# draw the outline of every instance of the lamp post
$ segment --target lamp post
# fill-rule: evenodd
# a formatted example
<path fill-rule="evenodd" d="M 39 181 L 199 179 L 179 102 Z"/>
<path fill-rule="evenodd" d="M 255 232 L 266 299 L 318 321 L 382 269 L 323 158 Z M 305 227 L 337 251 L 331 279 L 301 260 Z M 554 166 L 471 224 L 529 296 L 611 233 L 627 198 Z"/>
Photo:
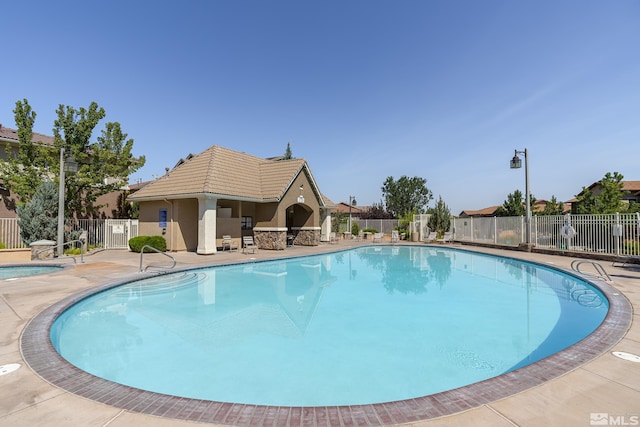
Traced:
<path fill-rule="evenodd" d="M 352 206 L 355 206 L 357 203 L 355 196 L 349 196 L 349 227 L 347 231 L 350 233 L 351 233 L 351 229 L 352 221 L 351 216 Z"/>
<path fill-rule="evenodd" d="M 60 147 L 60 160 L 59 183 L 58 219 L 57 242 L 57 256 L 60 257 L 64 251 L 64 218 L 65 186 L 65 172 L 75 173 L 78 169 L 78 165 L 70 155 L 65 159 L 64 155 L 65 151 L 65 147 Z"/>
<path fill-rule="evenodd" d="M 531 243 L 531 215 L 530 196 L 529 183 L 528 160 L 528 151 L 525 147 L 524 151 L 520 151 L 516 149 L 514 156 L 510 162 L 510 169 L 516 169 L 521 168 L 522 164 L 521 160 L 518 156 L 518 154 L 523 154 L 525 159 L 525 199 L 526 213 L 525 222 L 526 244 L 529 246 Z"/>

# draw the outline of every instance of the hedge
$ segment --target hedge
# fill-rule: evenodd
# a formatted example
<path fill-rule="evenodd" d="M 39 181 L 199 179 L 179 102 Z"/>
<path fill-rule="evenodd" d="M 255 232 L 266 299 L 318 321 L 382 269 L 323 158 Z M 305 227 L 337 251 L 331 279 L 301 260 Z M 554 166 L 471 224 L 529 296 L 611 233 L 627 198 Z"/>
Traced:
<path fill-rule="evenodd" d="M 149 246 L 154 248 L 162 252 L 166 252 L 166 241 L 164 237 L 160 236 L 138 236 L 131 239 L 127 242 L 131 251 L 140 253 L 142 248 L 145 246 Z M 144 251 L 145 253 L 152 252 L 156 252 L 149 248 L 145 248 Z"/>

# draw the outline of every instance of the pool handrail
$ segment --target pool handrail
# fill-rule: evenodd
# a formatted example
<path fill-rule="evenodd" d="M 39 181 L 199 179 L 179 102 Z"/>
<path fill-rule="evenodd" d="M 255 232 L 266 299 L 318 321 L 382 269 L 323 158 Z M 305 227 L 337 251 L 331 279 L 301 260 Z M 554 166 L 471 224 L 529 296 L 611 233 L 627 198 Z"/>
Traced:
<path fill-rule="evenodd" d="M 592 273 L 587 273 L 579 269 L 582 264 L 588 264 L 592 265 L 596 272 L 595 276 L 604 280 L 607 282 L 612 282 L 611 278 L 602 266 L 602 265 L 596 262 L 589 260 L 584 260 L 576 259 L 571 262 L 571 269 L 576 272 L 583 274 L 588 274 L 595 275 Z"/>
<path fill-rule="evenodd" d="M 152 246 L 148 245 L 144 245 L 140 250 L 140 261 L 139 272 L 143 272 L 142 266 L 143 264 L 143 257 L 145 248 L 148 248 L 169 258 L 172 260 L 172 264 L 170 267 L 149 265 L 145 267 L 144 271 L 145 271 L 150 267 L 158 268 L 171 269 L 175 267 L 176 263 L 176 262 L 175 258 L 165 252 L 162 251 Z"/>

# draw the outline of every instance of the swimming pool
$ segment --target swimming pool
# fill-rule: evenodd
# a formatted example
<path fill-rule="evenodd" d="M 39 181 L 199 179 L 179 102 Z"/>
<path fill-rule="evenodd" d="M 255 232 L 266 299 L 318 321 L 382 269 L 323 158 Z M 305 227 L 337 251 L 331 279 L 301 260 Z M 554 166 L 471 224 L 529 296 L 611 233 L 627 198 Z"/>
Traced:
<path fill-rule="evenodd" d="M 37 265 L 6 265 L 4 266 L 0 266 L 0 280 L 15 279 L 15 278 L 24 277 L 42 274 L 51 273 L 59 270 L 64 267 L 59 266 L 55 266 L 47 265 L 49 266 Z"/>
<path fill-rule="evenodd" d="M 544 266 L 446 248 L 371 246 L 326 255 L 192 270 L 126 284 L 81 300 L 59 316 L 51 328 L 51 340 L 62 356 L 89 373 L 136 388 L 190 398 L 260 405 L 310 406 L 370 404 L 425 396 L 482 381 L 521 368 L 574 344 L 595 330 L 607 315 L 608 301 L 598 289 L 575 277 Z"/>

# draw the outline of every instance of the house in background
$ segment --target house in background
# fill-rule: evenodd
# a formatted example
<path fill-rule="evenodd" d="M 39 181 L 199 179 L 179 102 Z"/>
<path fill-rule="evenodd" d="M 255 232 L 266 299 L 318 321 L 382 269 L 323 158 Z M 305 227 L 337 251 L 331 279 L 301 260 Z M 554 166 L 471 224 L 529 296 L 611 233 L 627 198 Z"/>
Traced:
<path fill-rule="evenodd" d="M 492 217 L 496 216 L 496 213 L 500 206 L 493 206 L 478 210 L 463 210 L 459 215 L 460 218 L 473 217 Z"/>
<path fill-rule="evenodd" d="M 10 147 L 11 151 L 16 155 L 20 143 L 17 130 L 5 127 L 0 124 L 0 159 L 7 160 L 7 154 L 6 149 Z M 0 218 L 16 218 L 16 205 L 19 201 L 17 197 L 9 192 L 9 191 L 4 185 L 0 184 L 0 196 L 2 203 L 0 203 Z M 54 146 L 54 137 L 37 133 L 33 133 L 32 138 L 32 142 L 40 144 Z"/>
<path fill-rule="evenodd" d="M 130 192 L 135 191 L 138 187 L 137 185 L 127 186 L 125 185 L 119 190 L 108 193 L 98 197 L 94 206 L 103 206 L 96 211 L 94 218 L 118 218 L 121 205 L 124 201 L 124 197 Z M 0 124 L 0 159 L 7 159 L 6 147 L 11 147 L 11 151 L 16 155 L 20 143 L 17 130 L 5 127 Z M 0 218 L 16 218 L 16 206 L 19 201 L 18 196 L 10 193 L 8 189 L 0 183 L 0 196 L 2 203 L 0 203 Z M 49 146 L 54 150 L 54 137 L 34 132 L 32 136 L 32 142 L 45 146 Z M 56 164 L 55 168 L 57 172 L 58 165 Z"/>
<path fill-rule="evenodd" d="M 498 209 L 502 206 L 492 206 L 483 209 L 477 210 L 464 210 L 460 213 L 459 218 L 473 217 L 492 217 L 496 216 Z M 543 212 L 549 200 L 539 199 L 534 201 L 533 205 L 531 207 L 531 211 L 533 215 L 538 214 Z M 571 202 L 563 202 L 563 213 L 568 213 L 571 209 Z"/>
<path fill-rule="evenodd" d="M 330 211 L 334 206 L 320 191 L 305 159 L 278 160 L 261 158 L 214 145 L 197 155 L 190 155 L 161 177 L 132 194 L 127 200 L 139 202 L 139 235 L 163 235 L 167 241 L 167 249 L 171 251 L 195 251 L 200 254 L 216 254 L 223 235 L 230 235 L 240 247 L 243 236 L 252 236 L 259 249 L 283 250 L 289 244 L 313 246 L 328 238 L 331 228 Z"/>
<path fill-rule="evenodd" d="M 640 181 L 621 181 L 622 185 L 622 193 L 623 191 L 622 201 L 625 203 L 635 202 L 636 203 L 640 203 Z M 578 196 L 582 195 L 586 190 L 591 191 L 594 196 L 600 195 L 602 188 L 601 184 L 599 181 L 592 184 L 584 190 L 579 193 Z M 574 198 L 569 201 L 572 205 L 571 212 L 576 213 L 579 204 L 577 198 Z"/>

